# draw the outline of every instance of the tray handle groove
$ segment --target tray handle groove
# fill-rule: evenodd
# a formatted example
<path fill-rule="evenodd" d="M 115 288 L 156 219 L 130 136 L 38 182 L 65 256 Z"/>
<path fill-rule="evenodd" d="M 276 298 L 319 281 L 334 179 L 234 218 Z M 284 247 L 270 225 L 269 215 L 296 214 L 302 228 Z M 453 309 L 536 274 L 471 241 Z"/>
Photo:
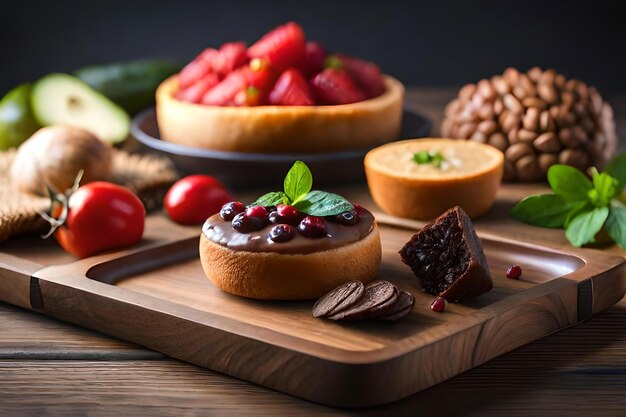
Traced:
<path fill-rule="evenodd" d="M 577 305 L 577 322 L 583 321 L 588 319 L 592 316 L 593 312 L 593 282 L 590 278 L 578 284 Z"/>

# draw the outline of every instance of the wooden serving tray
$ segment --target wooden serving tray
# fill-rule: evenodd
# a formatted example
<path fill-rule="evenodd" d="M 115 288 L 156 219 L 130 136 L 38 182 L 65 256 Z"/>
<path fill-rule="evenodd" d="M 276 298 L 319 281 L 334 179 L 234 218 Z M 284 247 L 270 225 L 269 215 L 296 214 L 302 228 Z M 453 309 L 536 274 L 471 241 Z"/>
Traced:
<path fill-rule="evenodd" d="M 428 309 L 433 297 L 421 292 L 411 271 L 401 261 L 397 251 L 416 231 L 387 224 L 380 227 L 383 244 L 383 263 L 379 278 L 389 280 L 416 296 L 415 308 L 408 317 L 395 323 L 377 322 L 340 323 L 314 318 L 310 314 L 313 302 L 263 302 L 232 296 L 217 290 L 203 275 L 197 251 L 199 228 L 188 228 L 175 225 L 159 214 L 147 218 L 146 234 L 141 244 L 129 249 L 77 261 L 61 251 L 54 242 L 41 242 L 34 238 L 15 240 L 0 247 L 0 300 L 148 347 L 180 359 L 299 397 L 331 406 L 371 406 L 396 400 L 438 383 L 527 343 L 579 322 L 619 301 L 626 291 L 624 258 L 595 251 L 573 249 L 567 253 L 539 246 L 481 235 L 494 282 L 494 290 L 469 302 L 448 305 L 444 313 L 435 313 Z M 505 279 L 505 270 L 510 264 L 520 264 L 524 271 L 521 281 Z M 376 215 L 384 223 L 394 223 L 394 219 Z"/>

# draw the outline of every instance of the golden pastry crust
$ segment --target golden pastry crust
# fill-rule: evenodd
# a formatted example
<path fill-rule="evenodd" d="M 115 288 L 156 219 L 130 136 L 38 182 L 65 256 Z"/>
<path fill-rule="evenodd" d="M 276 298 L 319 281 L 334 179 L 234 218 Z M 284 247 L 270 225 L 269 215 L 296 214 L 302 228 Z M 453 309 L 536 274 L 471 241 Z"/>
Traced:
<path fill-rule="evenodd" d="M 261 252 L 235 251 L 211 241 L 201 234 L 199 250 L 202 267 L 207 277 L 220 289 L 229 293 L 250 298 L 274 300 L 317 299 L 332 289 L 350 280 L 357 280 L 367 283 L 374 279 L 380 267 L 382 252 L 378 228 L 375 222 L 372 230 L 361 240 L 335 249 L 304 254 L 281 254 L 273 252 Z"/>
<path fill-rule="evenodd" d="M 173 97 L 178 90 L 178 77 L 174 75 L 163 82 L 156 91 L 157 117 L 161 138 L 167 141 L 188 146 L 220 151 L 259 153 L 314 153 L 340 151 L 373 147 L 396 139 L 401 129 L 404 87 L 398 80 L 384 75 L 386 90 L 381 96 L 352 104 L 324 106 L 279 106 L 233 107 L 208 106 L 179 101 Z"/>

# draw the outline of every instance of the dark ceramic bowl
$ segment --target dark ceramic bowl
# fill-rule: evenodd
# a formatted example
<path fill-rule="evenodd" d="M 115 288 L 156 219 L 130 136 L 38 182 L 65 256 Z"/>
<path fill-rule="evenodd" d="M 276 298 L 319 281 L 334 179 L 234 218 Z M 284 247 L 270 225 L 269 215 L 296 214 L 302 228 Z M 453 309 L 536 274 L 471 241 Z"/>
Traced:
<path fill-rule="evenodd" d="M 309 166 L 314 176 L 316 188 L 321 185 L 343 184 L 364 181 L 363 158 L 370 149 L 361 149 L 330 153 L 276 154 L 244 153 L 217 151 L 185 146 L 161 140 L 157 125 L 155 108 L 142 111 L 132 120 L 131 134 L 137 141 L 150 150 L 168 157 L 173 161 L 181 174 L 208 174 L 216 177 L 228 186 L 239 189 L 266 186 L 280 187 L 286 173 L 296 160 L 302 160 Z M 423 137 L 428 136 L 431 128 L 431 122 L 419 114 L 404 110 L 401 134 L 395 140 Z"/>

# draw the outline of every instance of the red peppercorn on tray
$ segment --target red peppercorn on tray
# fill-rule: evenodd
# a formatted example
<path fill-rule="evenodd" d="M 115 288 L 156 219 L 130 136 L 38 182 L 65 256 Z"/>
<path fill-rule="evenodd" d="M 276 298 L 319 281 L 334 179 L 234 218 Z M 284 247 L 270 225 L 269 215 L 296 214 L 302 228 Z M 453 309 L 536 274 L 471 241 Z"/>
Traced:
<path fill-rule="evenodd" d="M 384 261 L 378 276 L 415 296 L 415 305 L 407 317 L 393 323 L 377 321 L 339 322 L 314 318 L 311 311 L 314 301 L 270 302 L 246 299 L 221 292 L 205 278 L 198 256 L 199 228 L 178 226 L 157 213 L 147 218 L 146 233 L 140 245 L 124 250 L 78 260 L 58 249 L 54 241 L 41 241 L 36 237 L 12 239 L 0 246 L 0 300 L 145 346 L 183 360 L 315 402 L 335 406 L 369 406 L 394 401 L 445 380 L 527 343 L 579 322 L 617 302 L 625 294 L 624 258 L 595 251 L 573 249 L 567 252 L 480 234 L 495 287 L 486 294 L 462 303 L 446 303 L 444 311 L 430 306 L 436 298 L 421 291 L 411 270 L 401 262 L 398 251 L 416 231 L 395 220 L 401 227 L 389 225 L 384 215 L 379 216 Z M 523 270 L 519 279 L 506 278 L 507 267 L 518 264 Z"/>

